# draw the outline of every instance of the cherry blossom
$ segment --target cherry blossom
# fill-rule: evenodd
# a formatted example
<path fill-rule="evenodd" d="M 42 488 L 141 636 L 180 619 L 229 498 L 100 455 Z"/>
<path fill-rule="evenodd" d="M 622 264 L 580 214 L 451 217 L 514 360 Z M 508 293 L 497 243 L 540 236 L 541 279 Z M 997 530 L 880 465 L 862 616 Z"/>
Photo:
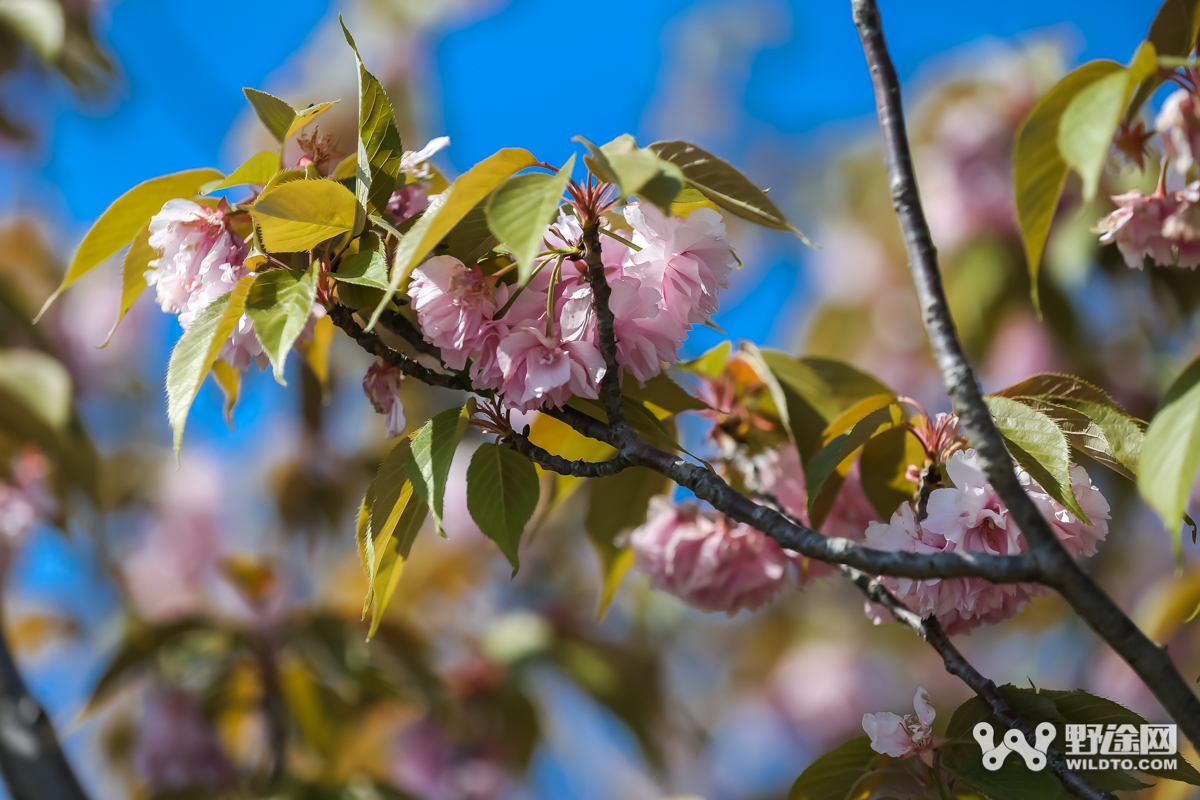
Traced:
<path fill-rule="evenodd" d="M 181 326 L 186 330 L 205 307 L 234 288 L 238 280 L 250 273 L 244 263 L 248 247 L 231 230 L 223 206 L 213 209 L 185 199 L 172 199 L 149 222 L 149 244 L 158 256 L 149 262 L 145 277 L 148 284 L 155 287 L 158 301 L 164 311 L 178 315 Z M 248 315 L 241 316 L 219 356 L 236 369 L 245 370 L 252 362 L 264 369 L 268 361 Z"/>
<path fill-rule="evenodd" d="M 426 341 L 442 349 L 442 357 L 447 366 L 453 369 L 463 369 L 482 329 L 484 321 L 496 311 L 497 305 L 488 281 L 482 274 L 478 266 L 468 268 L 459 260 L 451 256 L 438 256 L 425 261 L 421 267 L 413 271 L 408 293 L 418 317 Z"/>
<path fill-rule="evenodd" d="M 557 407 L 564 405 L 571 395 L 594 399 L 598 396 L 598 385 L 605 372 L 603 357 L 595 345 L 588 341 L 556 342 L 539 329 L 527 326 L 511 333 L 500 342 L 497 349 L 497 363 L 503 376 L 502 391 L 508 403 L 517 410 L 526 411 L 542 407 L 548 402 Z"/>
<path fill-rule="evenodd" d="M 932 733 L 932 724 L 936 714 L 930 702 L 929 696 L 924 687 L 920 687 L 913 698 L 915 714 L 900 716 L 890 712 L 869 713 L 864 715 L 862 722 L 863 728 L 870 738 L 871 748 L 877 752 L 897 758 L 903 758 L 929 751 L 935 745 L 935 738 Z"/>
<path fill-rule="evenodd" d="M 1092 228 L 1093 232 L 1101 233 L 1100 242 L 1104 244 L 1115 243 L 1130 268 L 1141 269 L 1145 256 L 1149 255 L 1159 265 L 1171 265 L 1175 260 L 1171 241 L 1163 235 L 1163 224 L 1175 209 L 1174 204 L 1167 196 L 1156 194 L 1147 197 L 1137 189 L 1111 198 L 1118 208 L 1102 219 Z"/>
<path fill-rule="evenodd" d="M 791 555 L 766 535 L 750 527 L 708 514 L 692 503 L 677 505 L 662 496 L 652 498 L 646 522 L 631 533 L 630 540 L 638 569 L 648 575 L 652 586 L 664 590 L 705 611 L 722 611 L 732 616 L 742 609 L 753 610 L 769 602 L 786 583 Z"/>
<path fill-rule="evenodd" d="M 405 411 L 399 397 L 399 391 L 403 376 L 398 368 L 382 362 L 376 362 L 370 366 L 363 380 L 363 390 L 376 412 L 384 416 L 388 439 L 402 435 L 406 425 Z"/>
<path fill-rule="evenodd" d="M 1162 143 L 1165 154 L 1170 160 L 1172 168 L 1182 174 L 1186 173 L 1200 153 L 1200 102 L 1194 92 L 1181 88 L 1174 92 L 1165 100 L 1157 117 L 1155 125 L 1162 135 Z"/>

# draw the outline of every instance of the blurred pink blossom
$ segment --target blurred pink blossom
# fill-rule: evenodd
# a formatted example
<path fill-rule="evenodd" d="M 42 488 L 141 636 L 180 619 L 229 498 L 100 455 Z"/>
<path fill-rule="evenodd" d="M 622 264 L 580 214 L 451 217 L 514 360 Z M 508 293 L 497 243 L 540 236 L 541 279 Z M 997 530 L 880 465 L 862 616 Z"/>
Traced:
<path fill-rule="evenodd" d="M 140 780 L 153 792 L 194 787 L 216 789 L 228 787 L 235 779 L 233 767 L 210 723 L 205 719 L 199 703 L 186 691 L 176 688 L 155 690 L 147 699 L 134 746 L 133 767 Z"/>
<path fill-rule="evenodd" d="M 1164 101 L 1155 123 L 1156 128 L 1160 131 L 1165 155 L 1170 159 L 1172 168 L 1181 174 L 1185 174 L 1200 154 L 1200 101 L 1193 91 L 1181 88 L 1175 91 Z"/>
<path fill-rule="evenodd" d="M 890 712 L 869 713 L 864 715 L 862 722 L 863 728 L 870 738 L 872 750 L 898 759 L 931 750 L 935 743 L 931 728 L 936 715 L 926 691 L 922 686 L 917 691 L 913 701 L 915 714 L 902 717 Z"/>
<path fill-rule="evenodd" d="M 426 210 L 430 204 L 427 192 L 427 185 L 421 182 L 415 182 L 398 187 L 389 199 L 386 208 L 387 213 L 393 217 L 395 223 L 398 224 Z"/>
<path fill-rule="evenodd" d="M 35 449 L 27 448 L 18 455 L 13 464 L 10 482 L 0 482 L 0 576 L 5 575 L 14 560 L 15 554 L 36 524 L 54 511 L 54 501 L 45 483 L 48 467 L 46 459 Z"/>
<path fill-rule="evenodd" d="M 692 503 L 677 505 L 665 497 L 652 498 L 646 522 L 631 533 L 630 540 L 638 569 L 647 574 L 653 587 L 664 590 L 705 611 L 722 611 L 732 616 L 742 609 L 754 610 L 770 601 L 785 584 L 792 555 L 764 534 L 750 527 L 708 514 Z"/>
<path fill-rule="evenodd" d="M 399 397 L 399 391 L 403 376 L 398 368 L 383 362 L 375 362 L 369 368 L 363 380 L 363 391 L 377 413 L 383 415 L 388 438 L 400 436 L 404 431 L 406 424 L 404 408 Z"/>
<path fill-rule="evenodd" d="M 1118 208 L 1102 219 L 1092 228 L 1093 232 L 1100 233 L 1100 243 L 1105 244 L 1115 243 L 1130 268 L 1142 269 L 1145 256 L 1149 255 L 1156 264 L 1171 265 L 1176 261 L 1171 242 L 1163 233 L 1163 227 L 1166 220 L 1177 208 L 1171 197 L 1157 193 L 1147 197 L 1137 189 L 1111 198 Z M 1200 257 L 1190 263 L 1184 263 L 1184 253 L 1180 254 L 1180 266 L 1193 266 L 1200 262 Z"/>

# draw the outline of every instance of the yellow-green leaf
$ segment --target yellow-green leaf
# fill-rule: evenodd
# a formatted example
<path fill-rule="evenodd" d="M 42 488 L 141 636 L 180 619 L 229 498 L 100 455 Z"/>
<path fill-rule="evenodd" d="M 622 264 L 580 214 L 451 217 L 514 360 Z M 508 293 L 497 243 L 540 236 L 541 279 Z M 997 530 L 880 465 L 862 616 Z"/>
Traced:
<path fill-rule="evenodd" d="M 244 87 L 243 92 L 262 123 L 267 129 L 281 144 L 288 138 L 287 133 L 295 117 L 295 111 L 291 105 L 277 97 L 253 88 Z"/>
<path fill-rule="evenodd" d="M 242 277 L 232 291 L 215 300 L 206 307 L 183 333 L 173 351 L 168 365 L 167 380 L 168 418 L 174 432 L 174 450 L 178 457 L 185 425 L 190 407 L 204 379 L 243 313 L 247 296 L 254 281 L 254 275 Z"/>
<path fill-rule="evenodd" d="M 411 438 L 402 436 L 382 462 L 374 480 L 368 535 L 360 545 L 368 572 L 369 589 L 364 604 L 364 613 L 368 609 L 374 596 L 381 588 L 381 570 L 394 555 L 406 560 L 429 508 L 415 492 L 413 485 L 406 475 L 406 464 L 411 452 Z"/>
<path fill-rule="evenodd" d="M 730 164 L 694 145 L 683 141 L 664 141 L 649 145 L 648 149 L 653 151 L 662 159 L 678 166 L 688 184 L 717 205 L 733 214 L 763 226 L 792 233 L 811 246 L 811 242 L 793 225 L 763 191 Z"/>
<path fill-rule="evenodd" d="M 287 355 L 310 317 L 316 292 L 317 274 L 316 264 L 298 278 L 291 270 L 276 269 L 258 273 L 246 301 L 245 310 L 253 322 L 255 332 L 274 368 L 274 375 L 278 383 L 286 385 L 283 375 Z"/>
<path fill-rule="evenodd" d="M 442 532 L 443 505 L 446 483 L 455 452 L 467 428 L 468 423 L 475 410 L 475 400 L 472 396 L 463 407 L 449 409 L 434 416 L 413 436 L 410 455 L 406 463 L 406 473 L 420 499 L 431 508 L 437 531 Z"/>
<path fill-rule="evenodd" d="M 1101 173 L 1108 157 L 1114 134 L 1135 89 L 1157 69 L 1155 47 L 1148 42 L 1143 42 L 1127 69 L 1119 69 L 1096 80 L 1078 92 L 1063 111 L 1058 132 L 1058 147 L 1063 158 L 1082 177 L 1084 202 L 1090 202 L 1095 196 Z"/>
<path fill-rule="evenodd" d="M 249 184 L 266 185 L 281 169 L 279 153 L 270 151 L 264 151 L 253 156 L 242 164 L 226 178 L 212 185 L 206 185 L 203 189 L 205 194 L 240 185 Z"/>
<path fill-rule="evenodd" d="M 571 175 L 575 158 L 573 154 L 566 164 L 554 175 L 539 173 L 522 174 L 511 177 L 492 193 L 487 203 L 486 212 L 488 227 L 508 248 L 519 264 L 519 280 L 522 285 L 530 279 L 537 253 L 542 250 L 544 237 L 552 221 Z"/>
<path fill-rule="evenodd" d="M 338 101 L 334 100 L 311 105 L 304 109 L 295 112 L 294 117 L 285 134 L 284 140 L 289 139 L 315 120 L 318 116 L 324 113 L 334 106 Z"/>
<path fill-rule="evenodd" d="M 1145 435 L 1138 467 L 1138 484 L 1142 495 L 1163 520 L 1173 536 L 1177 536 L 1200 464 L 1200 358 L 1190 364 L 1170 387 L 1157 413 L 1151 421 Z"/>
<path fill-rule="evenodd" d="M 353 194 L 340 183 L 325 179 L 312 180 L 294 180 L 279 184 L 263 192 L 250 210 L 261 233 L 263 244 L 269 252 L 297 252 L 311 249 L 331 238 L 354 230 L 357 203 Z"/>
<path fill-rule="evenodd" d="M 640 148 L 631 134 L 623 134 L 599 148 L 582 136 L 577 136 L 572 139 L 583 143 L 590 152 L 584 160 L 591 171 L 602 180 L 615 184 L 623 198 L 633 194 L 654 204 L 666 212 L 683 187 L 684 175 L 680 167 L 661 157 L 651 148 Z"/>
<path fill-rule="evenodd" d="M 233 430 L 232 414 L 238 399 L 240 387 L 241 373 L 223 360 L 219 359 L 213 363 L 212 370 L 213 375 L 225 396 L 225 402 L 223 408 L 224 417 L 228 427 Z"/>
<path fill-rule="evenodd" d="M 306 362 L 318 380 L 323 397 L 327 403 L 330 385 L 329 354 L 335 328 L 331 318 L 327 315 L 317 320 L 314 325 L 312 338 L 302 343 L 301 348 Z"/>
<path fill-rule="evenodd" d="M 138 232 L 170 199 L 193 197 L 206 182 L 223 177 L 217 170 L 205 168 L 179 172 L 145 181 L 115 200 L 88 231 L 75 254 L 60 286 L 46 302 L 38 315 L 38 319 L 63 290 L 128 244 Z"/>
<path fill-rule="evenodd" d="M 357 200 L 365 207 L 371 207 L 380 212 L 386 209 L 389 198 L 395 189 L 403 151 L 401 138 L 394 121 L 393 109 L 379 81 L 366 69 L 353 38 L 339 15 L 339 19 L 346 41 L 355 52 L 358 68 L 359 110 L 359 132 L 357 166 Z"/>
<path fill-rule="evenodd" d="M 149 245 L 148 222 L 135 236 L 124 258 L 122 269 L 122 291 L 118 313 L 113 325 L 101 346 L 107 346 L 122 319 L 147 286 L 145 273 L 149 267 L 149 262 L 155 258 L 157 254 Z"/>
<path fill-rule="evenodd" d="M 517 148 L 505 148 L 478 163 L 460 177 L 443 192 L 431 198 L 430 206 L 401 240 L 395 255 L 390 283 L 382 301 L 371 316 L 367 329 L 372 328 L 396 291 L 406 285 L 410 273 L 420 262 L 474 206 L 509 176 L 520 170 L 535 165 L 537 161 L 529 151 Z"/>
<path fill-rule="evenodd" d="M 1013 172 L 1015 204 L 1029 269 L 1032 297 L 1035 307 L 1039 307 L 1038 292 L 1038 274 L 1044 249 L 1069 169 L 1058 147 L 1058 136 L 1061 118 L 1067 107 L 1079 92 L 1097 80 L 1122 69 L 1121 65 L 1111 61 L 1094 61 L 1083 65 L 1062 79 L 1035 104 L 1018 129 L 1014 147 Z"/>

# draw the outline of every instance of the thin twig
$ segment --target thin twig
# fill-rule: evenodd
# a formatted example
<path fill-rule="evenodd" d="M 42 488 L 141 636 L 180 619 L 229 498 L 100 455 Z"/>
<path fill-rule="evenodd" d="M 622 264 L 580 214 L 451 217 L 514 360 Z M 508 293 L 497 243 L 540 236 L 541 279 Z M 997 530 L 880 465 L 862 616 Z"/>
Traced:
<path fill-rule="evenodd" d="M 404 374 L 432 385 L 451 389 L 468 391 L 472 388 L 458 376 L 438 372 L 428 368 L 409 357 L 389 347 L 374 333 L 365 331 L 353 317 L 353 313 L 348 307 L 341 305 L 334 305 L 329 308 L 328 313 L 333 322 L 366 350 L 382 359 L 387 363 L 397 368 Z"/>
<path fill-rule="evenodd" d="M 387 330 L 403 339 L 416 351 L 434 357 L 440 362 L 441 358 L 440 349 L 426 341 L 418 328 L 406 317 L 400 313 L 388 310 L 381 313 L 379 321 Z"/>
<path fill-rule="evenodd" d="M 1069 554 L 1016 478 L 1015 466 L 987 406 L 957 334 L 944 291 L 935 248 L 923 212 L 904 121 L 899 81 L 886 46 L 875 0 L 852 0 L 853 16 L 870 70 L 884 145 L 893 202 L 903 232 L 925 326 L 948 393 L 987 478 L 1026 537 L 1032 555 L 1040 567 L 1040 581 L 1058 590 L 1080 617 L 1130 665 L 1196 747 L 1200 747 L 1200 702 L 1162 647 L 1150 640 Z"/>
<path fill-rule="evenodd" d="M 922 619 L 901 602 L 881 581 L 853 568 L 840 566 L 839 571 L 853 582 L 870 601 L 885 608 L 896 620 L 910 628 L 929 644 L 942 657 L 946 670 L 960 679 L 986 703 L 998 721 L 1010 728 L 1018 729 L 1029 741 L 1034 734 L 1032 727 L 1015 713 L 992 681 L 979 673 L 952 643 L 934 616 Z M 1068 769 L 1061 753 L 1051 747 L 1046 753 L 1049 766 L 1065 787 L 1075 796 L 1095 800 L 1117 800 L 1114 796 L 1098 789 L 1074 771 Z"/>
<path fill-rule="evenodd" d="M 629 466 L 628 460 L 619 455 L 603 462 L 593 462 L 581 460 L 571 460 L 552 454 L 531 442 L 527 436 L 514 432 L 506 438 L 513 448 L 530 460 L 547 470 L 563 475 L 584 478 L 604 477 L 617 474 Z"/>

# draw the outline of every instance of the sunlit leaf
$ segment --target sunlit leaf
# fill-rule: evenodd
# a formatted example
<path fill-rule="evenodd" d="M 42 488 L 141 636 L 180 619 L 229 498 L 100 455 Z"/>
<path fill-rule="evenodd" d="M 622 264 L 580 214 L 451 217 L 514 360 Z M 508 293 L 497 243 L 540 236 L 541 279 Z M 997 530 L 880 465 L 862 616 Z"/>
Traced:
<path fill-rule="evenodd" d="M 519 567 L 518 546 L 525 526 L 532 516 L 538 502 L 540 491 L 536 471 L 531 462 L 511 448 L 503 445 L 485 443 L 476 450 L 471 459 L 467 474 L 467 502 L 469 513 L 482 532 L 496 543 L 512 566 L 514 575 Z"/>
<path fill-rule="evenodd" d="M 219 359 L 212 364 L 212 372 L 225 397 L 223 409 L 224 418 L 228 427 L 232 430 L 233 426 L 232 414 L 238 399 L 240 387 L 241 373 L 223 360 Z"/>
<path fill-rule="evenodd" d="M 1161 517 L 1172 535 L 1178 534 L 1200 463 L 1200 359 L 1189 365 L 1170 387 L 1158 411 L 1147 428 L 1137 469 L 1139 490 L 1148 503 Z"/>
<path fill-rule="evenodd" d="M 357 203 L 352 193 L 338 182 L 324 179 L 312 180 L 293 180 L 265 190 L 250 209 L 261 233 L 263 244 L 269 252 L 295 252 L 308 250 L 333 237 L 352 231 L 355 226 Z"/>
<path fill-rule="evenodd" d="M 364 615 L 373 605 L 372 635 L 400 576 L 400 572 L 428 511 L 428 506 L 420 499 L 407 475 L 407 462 L 411 453 L 411 438 L 401 437 L 383 460 L 372 483 L 365 504 L 370 500 L 370 515 L 365 519 L 361 508 L 359 519 L 359 550 L 368 574 L 368 590 L 364 603 Z"/>
<path fill-rule="evenodd" d="M 708 404 L 690 394 L 665 373 L 660 373 L 648 381 L 644 387 L 640 387 L 634 381 L 629 381 L 623 389 L 623 395 L 634 398 L 649 406 L 662 410 L 666 416 L 689 411 L 710 409 Z"/>
<path fill-rule="evenodd" d="M 906 428 L 892 428 L 879 433 L 864 445 L 859 461 L 860 479 L 864 494 L 882 520 L 889 520 L 902 503 L 912 499 L 919 485 L 907 477 L 910 465 L 920 469 L 925 461 L 924 447 L 914 434 Z"/>
<path fill-rule="evenodd" d="M 423 502 L 431 508 L 437 532 L 442 533 L 443 504 L 446 483 L 455 452 L 467 428 L 468 423 L 475 410 L 475 400 L 472 396 L 464 406 L 446 410 L 434 416 L 413 436 L 411 450 L 406 466 L 406 475 L 413 484 L 416 492 Z"/>
<path fill-rule="evenodd" d="M 242 164 L 226 178 L 214 184 L 203 187 L 206 195 L 223 189 L 245 184 L 265 185 L 282 169 L 278 152 L 264 151 L 253 156 Z"/>
<path fill-rule="evenodd" d="M 284 137 L 285 140 L 289 139 L 300 132 L 306 126 L 311 123 L 320 115 L 324 113 L 334 106 L 337 101 L 328 101 L 317 104 L 314 104 L 304 109 L 296 111 L 293 119 Z"/>
<path fill-rule="evenodd" d="M 357 167 L 358 188 L 357 197 L 360 204 L 381 211 L 386 209 L 389 198 L 395 189 L 403 151 L 401 138 L 395 124 L 393 110 L 380 82 L 366 69 L 353 38 L 339 15 L 339 19 L 346 41 L 355 52 L 358 68 L 359 110 L 359 133 Z"/>
<path fill-rule="evenodd" d="M 284 371 L 287 355 L 311 316 L 316 292 L 317 268 L 315 264 L 299 277 L 290 270 L 282 269 L 271 270 L 257 274 L 246 301 L 245 311 L 254 323 L 255 332 L 274 368 L 274 376 L 278 383 L 285 386 Z"/>
<path fill-rule="evenodd" d="M 1096 80 L 1078 92 L 1063 111 L 1058 132 L 1058 148 L 1063 158 L 1082 177 L 1084 202 L 1090 202 L 1095 196 L 1101 173 L 1107 160 L 1114 135 L 1133 93 L 1140 84 L 1157 70 L 1155 47 L 1144 41 L 1128 68 L 1114 71 Z"/>
<path fill-rule="evenodd" d="M 311 339 L 302 343 L 300 347 L 307 364 L 316 377 L 321 387 L 322 394 L 327 403 L 330 384 L 329 354 L 335 328 L 330 317 L 326 314 L 316 321 L 313 327 L 313 335 Z"/>
<path fill-rule="evenodd" d="M 215 300 L 204 308 L 179 339 L 173 351 L 168 365 L 166 385 L 168 404 L 168 418 L 174 432 L 174 449 L 178 457 L 188 413 L 201 384 L 244 311 L 244 306 L 255 276 L 249 275 L 240 280 L 232 291 Z"/>
<path fill-rule="evenodd" d="M 697 357 L 678 363 L 675 368 L 707 377 L 713 379 L 717 378 L 723 371 L 732 351 L 732 342 L 724 341 Z"/>
<path fill-rule="evenodd" d="M 157 253 L 149 245 L 149 229 L 147 223 L 135 236 L 125 256 L 122 267 L 122 290 L 118 312 L 113 325 L 101 346 L 107 346 L 122 319 L 148 285 L 145 278 L 145 273 L 149 267 L 149 262 L 157 257 Z"/>
<path fill-rule="evenodd" d="M 717 205 L 735 215 L 767 227 L 792 233 L 808 244 L 812 244 L 785 216 L 763 192 L 733 166 L 696 146 L 681 140 L 652 143 L 649 148 L 661 158 L 679 167 L 688 184 L 696 189 Z"/>
<path fill-rule="evenodd" d="M 128 244 L 168 200 L 193 197 L 205 183 L 222 177 L 221 173 L 212 169 L 196 169 L 171 174 L 145 181 L 127 192 L 113 202 L 92 226 L 79 246 L 60 285 L 42 307 L 38 319 L 63 290 Z"/>
<path fill-rule="evenodd" d="M 676 165 L 660 157 L 650 148 L 640 148 L 631 134 L 623 134 L 615 139 L 598 147 L 580 135 L 573 138 L 587 146 L 589 153 L 584 159 L 590 170 L 600 179 L 615 184 L 623 198 L 635 195 L 657 206 L 665 212 L 683 187 L 684 177 L 682 170 Z"/>
<path fill-rule="evenodd" d="M 274 96 L 262 91 L 248 87 L 244 87 L 243 92 L 259 119 L 276 140 L 282 143 L 287 140 L 289 129 L 295 117 L 295 111 L 290 104 Z"/>
<path fill-rule="evenodd" d="M 1092 524 L 1079 506 L 1074 494 L 1070 472 L 1070 448 L 1065 435 L 1050 417 L 1037 410 L 1010 398 L 989 396 L 984 398 L 1012 456 L 1051 496 L 1087 525 Z"/>
<path fill-rule="evenodd" d="M 372 328 L 396 291 L 406 284 L 411 271 L 474 206 L 509 176 L 520 170 L 534 165 L 537 161 L 529 151 L 517 148 L 505 148 L 480 162 L 461 176 L 443 192 L 431 198 L 430 205 L 400 242 L 395 254 L 390 282 L 383 299 L 372 315 L 367 327 Z"/>
<path fill-rule="evenodd" d="M 554 175 L 542 173 L 529 173 L 510 177 L 490 195 L 486 207 L 488 227 L 508 248 L 518 263 L 520 283 L 524 284 L 529 280 L 537 255 L 543 248 L 543 241 L 547 230 L 554 217 L 571 175 L 575 158 L 573 154 L 564 166 Z"/>
<path fill-rule="evenodd" d="M 645 522 L 650 499 L 666 490 L 669 482 L 665 476 L 642 467 L 632 467 L 610 476 L 588 480 L 589 500 L 585 523 L 585 529 L 601 563 L 601 594 L 597 608 L 597 619 L 602 618 L 609 607 L 624 574 L 632 564 L 632 552 L 627 544 L 623 546 L 618 544 L 619 537 Z"/>
<path fill-rule="evenodd" d="M 377 236 L 371 233 L 364 233 L 360 239 L 358 252 L 342 260 L 333 276 L 337 281 L 382 289 L 386 288 L 388 283 L 388 267 L 382 244 Z"/>

